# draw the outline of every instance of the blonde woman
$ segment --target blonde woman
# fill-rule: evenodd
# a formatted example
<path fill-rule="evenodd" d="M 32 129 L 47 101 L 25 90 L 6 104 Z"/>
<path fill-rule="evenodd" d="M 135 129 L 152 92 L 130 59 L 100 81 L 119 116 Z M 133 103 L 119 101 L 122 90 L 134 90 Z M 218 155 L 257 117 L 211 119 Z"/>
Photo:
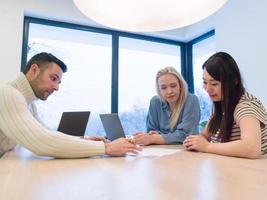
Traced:
<path fill-rule="evenodd" d="M 134 134 L 134 142 L 139 145 L 162 144 L 176 144 L 178 143 L 182 144 L 186 137 L 190 134 L 194 133 L 198 133 L 198 125 L 200 118 L 200 108 L 198 98 L 194 95 L 188 93 L 188 88 L 186 83 L 182 76 L 172 67 L 167 67 L 158 71 L 156 77 L 156 87 L 158 95 L 151 98 L 146 124 L 147 128 L 147 133 L 143 132 L 138 132 Z"/>

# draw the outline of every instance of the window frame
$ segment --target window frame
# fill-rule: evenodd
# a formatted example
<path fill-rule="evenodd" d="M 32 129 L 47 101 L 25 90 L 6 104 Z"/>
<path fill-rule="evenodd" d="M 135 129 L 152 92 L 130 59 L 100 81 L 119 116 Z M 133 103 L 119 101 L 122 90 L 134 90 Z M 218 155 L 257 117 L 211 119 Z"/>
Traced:
<path fill-rule="evenodd" d="M 142 40 L 172 45 L 176 45 L 180 47 L 181 59 L 181 72 L 187 82 L 187 74 L 186 65 L 188 58 L 185 52 L 184 48 L 186 47 L 186 43 L 178 41 L 143 35 L 139 34 L 131 33 L 120 31 L 111 30 L 103 28 L 99 28 L 88 26 L 71 23 L 51 20 L 38 18 L 34 17 L 26 16 L 24 17 L 23 30 L 22 50 L 21 63 L 21 71 L 23 71 L 26 65 L 27 61 L 28 40 L 30 24 L 33 23 L 37 24 L 44 25 L 59 27 L 92 32 L 111 35 L 112 39 L 112 59 L 111 64 L 112 62 L 111 86 L 111 113 L 118 113 L 118 98 L 119 96 L 118 91 L 119 65 L 118 67 L 119 61 L 119 36 Z"/>
<path fill-rule="evenodd" d="M 185 72 L 187 77 L 186 80 L 188 84 L 189 91 L 192 93 L 195 93 L 194 87 L 193 70 L 193 45 L 194 45 L 207 39 L 211 37 L 215 36 L 215 31 L 214 29 L 208 32 L 201 35 L 192 40 L 187 43 L 185 49 L 187 56 L 188 61 L 187 59 L 186 67 L 187 71 Z"/>
<path fill-rule="evenodd" d="M 215 35 L 215 31 L 214 29 L 197 37 L 192 40 L 188 42 L 183 42 L 174 40 L 166 39 L 138 34 L 112 30 L 77 24 L 57 21 L 27 16 L 24 17 L 23 28 L 22 53 L 21 60 L 21 72 L 25 68 L 27 60 L 28 39 L 29 33 L 30 23 L 59 27 L 92 32 L 111 35 L 112 39 L 112 70 L 111 81 L 112 79 L 111 88 L 111 113 L 118 113 L 118 93 L 119 61 L 119 36 L 142 40 L 172 45 L 176 45 L 180 47 L 181 63 L 181 73 L 184 78 L 188 84 L 189 92 L 194 93 L 193 67 L 193 54 L 192 49 L 193 45 Z"/>

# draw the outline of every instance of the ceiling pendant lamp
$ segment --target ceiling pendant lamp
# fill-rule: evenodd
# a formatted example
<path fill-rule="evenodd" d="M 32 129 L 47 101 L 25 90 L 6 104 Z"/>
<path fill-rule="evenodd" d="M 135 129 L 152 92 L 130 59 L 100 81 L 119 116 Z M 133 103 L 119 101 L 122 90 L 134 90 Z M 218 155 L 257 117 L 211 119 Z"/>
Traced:
<path fill-rule="evenodd" d="M 120 30 L 135 32 L 145 32 L 164 31 L 179 28 L 193 24 L 211 15 L 221 8 L 228 0 L 73 0 L 78 9 L 88 17 L 98 23 L 108 27 Z"/>

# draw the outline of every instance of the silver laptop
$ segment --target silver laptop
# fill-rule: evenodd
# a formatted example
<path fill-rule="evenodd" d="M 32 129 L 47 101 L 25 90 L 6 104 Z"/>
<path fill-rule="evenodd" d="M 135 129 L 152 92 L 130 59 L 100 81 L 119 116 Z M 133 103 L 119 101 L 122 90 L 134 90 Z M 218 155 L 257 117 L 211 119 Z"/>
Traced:
<path fill-rule="evenodd" d="M 63 112 L 59 125 L 57 130 L 66 134 L 76 136 L 84 136 L 87 125 L 89 119 L 90 113 L 90 111 L 83 111 L 81 112 Z"/>
<path fill-rule="evenodd" d="M 121 122 L 117 113 L 113 113 L 109 114 L 100 114 L 100 118 L 102 122 L 104 129 L 105 130 L 107 139 L 110 139 L 108 140 L 112 141 L 119 138 L 124 137 L 125 137 L 125 134 L 123 128 L 121 124 Z"/>

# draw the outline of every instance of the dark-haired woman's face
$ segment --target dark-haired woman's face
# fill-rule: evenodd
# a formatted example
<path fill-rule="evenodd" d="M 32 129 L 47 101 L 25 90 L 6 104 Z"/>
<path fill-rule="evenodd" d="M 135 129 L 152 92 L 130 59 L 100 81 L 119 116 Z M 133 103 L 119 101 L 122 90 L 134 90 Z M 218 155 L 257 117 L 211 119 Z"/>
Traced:
<path fill-rule="evenodd" d="M 216 80 L 209 74 L 205 68 L 204 67 L 203 76 L 203 86 L 206 91 L 212 100 L 213 101 L 215 102 L 222 101 L 221 88 L 221 82 Z"/>

